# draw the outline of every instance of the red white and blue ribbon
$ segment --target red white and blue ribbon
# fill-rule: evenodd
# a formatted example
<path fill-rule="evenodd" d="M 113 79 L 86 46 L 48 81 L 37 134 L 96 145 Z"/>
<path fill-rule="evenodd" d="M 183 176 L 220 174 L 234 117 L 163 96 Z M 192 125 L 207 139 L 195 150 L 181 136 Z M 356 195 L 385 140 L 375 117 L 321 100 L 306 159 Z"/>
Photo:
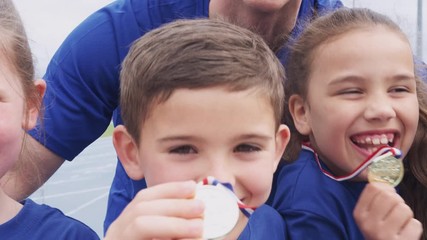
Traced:
<path fill-rule="evenodd" d="M 231 184 L 227 183 L 220 182 L 213 177 L 209 176 L 208 176 L 201 181 L 201 184 L 206 185 L 211 185 L 215 186 L 224 187 L 226 190 L 231 191 L 232 194 L 235 198 L 238 206 L 241 212 L 248 218 L 249 218 L 256 209 L 256 207 L 251 207 L 246 205 L 242 202 L 240 200 L 234 193 L 234 192 L 233 188 Z"/>
<path fill-rule="evenodd" d="M 319 167 L 323 174 L 324 174 L 330 178 L 337 181 L 343 181 L 348 180 L 353 178 L 359 174 L 374 161 L 376 157 L 384 155 L 393 156 L 397 158 L 401 158 L 402 154 L 402 153 L 399 149 L 391 147 L 385 146 L 383 146 L 378 149 L 374 152 L 364 161 L 352 172 L 346 175 L 340 176 L 336 176 L 324 169 L 322 166 L 317 153 L 310 147 L 307 145 L 302 145 L 302 149 L 308 150 L 314 153 L 316 161 Z"/>

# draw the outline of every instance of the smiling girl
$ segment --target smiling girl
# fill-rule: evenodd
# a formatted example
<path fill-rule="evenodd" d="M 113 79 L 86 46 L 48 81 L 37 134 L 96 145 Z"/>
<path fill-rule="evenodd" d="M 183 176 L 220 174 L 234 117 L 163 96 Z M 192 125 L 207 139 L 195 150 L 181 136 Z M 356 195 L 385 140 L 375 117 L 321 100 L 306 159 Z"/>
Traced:
<path fill-rule="evenodd" d="M 277 188 L 272 204 L 283 215 L 291 239 L 416 239 L 421 233 L 420 223 L 413 218 L 413 212 L 391 186 L 381 183 L 367 184 L 367 170 L 361 167 L 366 160 L 381 148 L 393 147 L 401 150 L 404 162 L 420 160 L 406 158 L 413 145 L 420 119 L 425 119 L 425 103 L 420 92 L 422 84 L 415 74 L 415 66 L 409 42 L 398 26 L 386 17 L 366 9 L 341 9 L 334 13 L 321 17 L 313 22 L 294 44 L 287 69 L 288 79 L 285 84 L 286 100 L 288 107 L 285 113 L 285 123 L 290 126 L 292 138 L 286 153 L 286 159 L 295 162 L 283 164 L 277 175 Z"/>

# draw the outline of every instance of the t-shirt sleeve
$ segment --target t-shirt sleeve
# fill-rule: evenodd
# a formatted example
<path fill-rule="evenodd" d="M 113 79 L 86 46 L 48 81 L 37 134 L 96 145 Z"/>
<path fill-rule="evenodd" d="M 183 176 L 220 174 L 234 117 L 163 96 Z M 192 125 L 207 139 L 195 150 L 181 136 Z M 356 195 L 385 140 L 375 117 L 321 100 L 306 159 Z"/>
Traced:
<path fill-rule="evenodd" d="M 333 11 L 344 6 L 341 0 L 317 0 L 317 9 L 320 14 L 327 13 L 331 11 Z"/>
<path fill-rule="evenodd" d="M 132 14 L 125 14 L 121 15 L 111 12 L 115 9 L 104 8 L 93 14 L 80 24 L 66 39 L 57 51 L 49 64 L 44 78 L 48 84 L 44 100 L 44 111 L 43 120 L 30 134 L 49 149 L 67 160 L 71 160 L 103 133 L 110 123 L 113 112 L 118 107 L 119 91 L 119 78 L 120 64 L 127 52 L 133 40 L 137 38 L 140 33 Z"/>

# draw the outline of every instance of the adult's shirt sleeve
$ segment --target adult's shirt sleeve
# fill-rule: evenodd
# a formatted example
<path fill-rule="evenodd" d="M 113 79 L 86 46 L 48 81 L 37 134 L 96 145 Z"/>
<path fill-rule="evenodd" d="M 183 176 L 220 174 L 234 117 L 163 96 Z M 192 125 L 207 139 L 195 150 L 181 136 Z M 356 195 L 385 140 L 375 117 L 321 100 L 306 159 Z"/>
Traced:
<path fill-rule="evenodd" d="M 119 73 L 121 60 L 134 39 L 141 35 L 132 12 L 119 4 L 115 4 L 100 10 L 93 14 L 79 25 L 66 39 L 57 51 L 49 64 L 44 78 L 48 84 L 44 100 L 45 108 L 43 122 L 34 130 L 29 133 L 52 151 L 67 160 L 71 160 L 103 133 L 110 123 L 113 111 L 117 108 L 119 96 Z"/>
<path fill-rule="evenodd" d="M 344 6 L 342 2 L 339 0 L 318 0 L 316 6 L 315 7 L 320 15 L 333 11 L 340 8 Z"/>

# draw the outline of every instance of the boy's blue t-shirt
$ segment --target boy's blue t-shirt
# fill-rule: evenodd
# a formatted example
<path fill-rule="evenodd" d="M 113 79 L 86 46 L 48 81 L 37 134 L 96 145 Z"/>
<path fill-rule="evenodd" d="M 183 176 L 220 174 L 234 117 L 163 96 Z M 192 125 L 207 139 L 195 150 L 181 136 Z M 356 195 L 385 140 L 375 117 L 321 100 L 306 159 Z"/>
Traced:
<path fill-rule="evenodd" d="M 285 231 L 285 226 L 282 218 L 278 212 L 269 205 L 262 205 L 254 211 L 247 224 L 245 228 L 237 240 L 262 240 L 266 239 L 271 240 L 286 240 Z"/>
<path fill-rule="evenodd" d="M 31 135 L 37 139 L 53 152 L 67 160 L 71 160 L 91 143 L 101 136 L 112 120 L 115 126 L 122 123 L 119 106 L 119 77 L 120 65 L 127 53 L 131 44 L 148 31 L 161 25 L 177 19 L 206 18 L 209 12 L 209 0 L 117 0 L 94 13 L 78 26 L 66 39 L 56 52 L 49 64 L 44 78 L 48 85 L 44 99 L 45 112 L 43 121 L 42 134 L 38 133 L 37 129 L 30 131 Z M 118 162 L 109 197 L 107 214 L 105 224 L 106 228 L 120 214 L 123 209 L 139 190 L 146 187 L 145 181 L 132 181 L 126 174 L 120 162 Z M 339 0 L 303 0 L 298 17 L 298 22 L 305 21 L 314 15 L 313 9 L 320 13 L 343 6 Z M 286 57 L 286 46 L 277 54 L 284 64 Z M 301 27 L 295 27 L 293 35 L 300 33 Z"/>
<path fill-rule="evenodd" d="M 6 223 L 0 225 L 0 239 L 4 239 L 41 240 L 39 239 L 48 240 L 72 240 L 77 239 L 92 240 L 99 240 L 98 236 L 94 231 L 84 224 L 72 218 L 65 216 L 60 210 L 44 205 L 35 204 L 32 200 L 28 199 L 23 202 L 23 207 L 17 215 Z"/>
<path fill-rule="evenodd" d="M 314 153 L 308 150 L 303 149 L 295 162 L 283 164 L 278 168 L 274 183 L 272 196 L 268 203 L 280 213 L 284 220 L 286 226 L 288 239 L 347 239 L 358 240 L 364 238 L 353 218 L 353 211 L 359 197 L 366 184 L 365 182 L 336 181 L 330 178 L 323 173 L 317 164 Z"/>

